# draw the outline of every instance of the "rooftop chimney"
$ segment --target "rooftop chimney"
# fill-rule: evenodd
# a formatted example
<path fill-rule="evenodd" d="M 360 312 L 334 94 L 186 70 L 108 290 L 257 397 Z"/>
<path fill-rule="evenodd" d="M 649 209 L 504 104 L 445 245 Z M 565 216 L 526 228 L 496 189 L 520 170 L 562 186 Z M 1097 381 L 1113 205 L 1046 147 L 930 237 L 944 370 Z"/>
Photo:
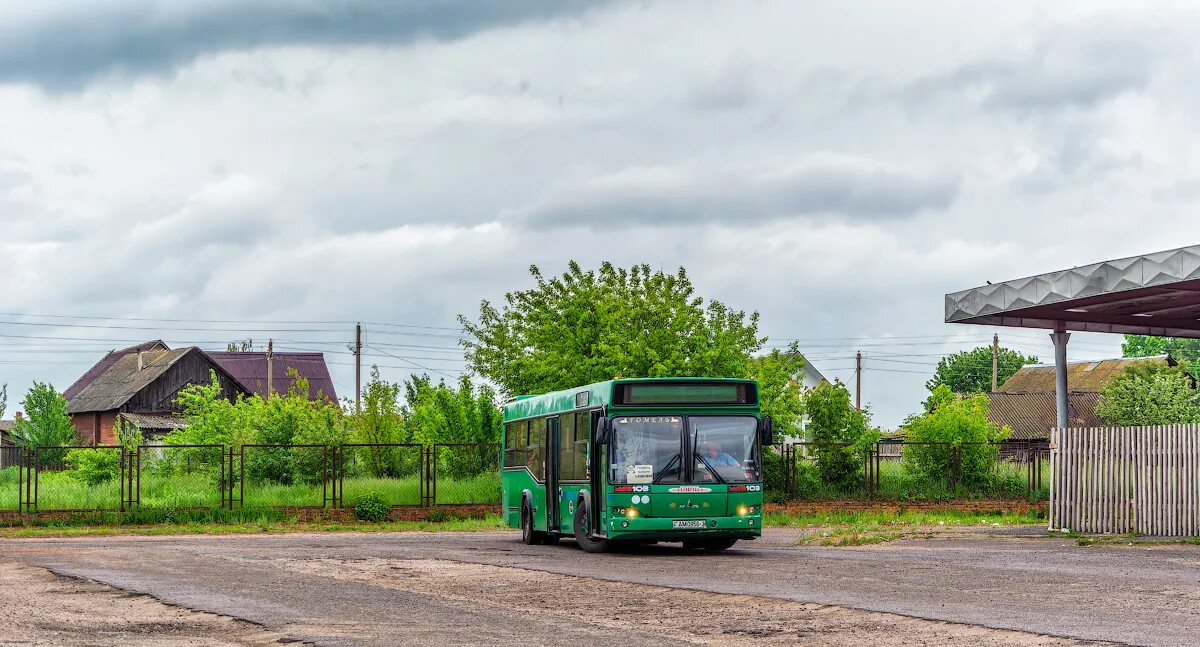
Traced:
<path fill-rule="evenodd" d="M 139 372 L 143 370 L 144 366 L 144 351 L 138 351 L 137 356 L 137 369 Z"/>
<path fill-rule="evenodd" d="M 23 419 L 23 414 L 21 411 L 17 411 L 14 415 L 14 420 L 19 421 Z"/>

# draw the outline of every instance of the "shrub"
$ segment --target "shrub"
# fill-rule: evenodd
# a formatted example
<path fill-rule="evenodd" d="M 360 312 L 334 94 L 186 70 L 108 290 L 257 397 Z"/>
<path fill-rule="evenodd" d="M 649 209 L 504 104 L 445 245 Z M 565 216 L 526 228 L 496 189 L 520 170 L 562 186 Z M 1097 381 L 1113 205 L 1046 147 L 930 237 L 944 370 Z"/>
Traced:
<path fill-rule="evenodd" d="M 1011 430 L 993 424 L 987 419 L 988 399 L 984 393 L 958 398 L 947 385 L 940 385 L 930 397 L 930 412 L 909 419 L 906 424 L 907 440 L 912 443 L 937 443 L 930 445 L 915 444 L 906 446 L 904 452 L 904 467 L 910 473 L 929 479 L 949 479 L 952 474 L 952 463 L 956 453 L 960 463 L 961 483 L 970 486 L 988 485 L 998 454 L 997 443 L 1007 437 Z"/>
<path fill-rule="evenodd" d="M 386 521 L 389 517 L 390 509 L 381 496 L 372 492 L 362 496 L 354 509 L 355 518 L 360 521 L 372 522 L 376 523 Z"/>
<path fill-rule="evenodd" d="M 824 382 L 805 393 L 805 407 L 809 420 L 810 441 L 814 443 L 812 450 L 822 480 L 826 483 L 840 487 L 849 487 L 859 478 L 863 448 L 869 448 L 878 437 L 878 432 L 869 427 L 869 414 L 865 411 L 856 410 L 851 403 L 849 391 L 839 380 L 832 383 Z"/>
<path fill-rule="evenodd" d="M 71 469 L 69 475 L 75 479 L 92 486 L 107 482 L 117 478 L 120 470 L 120 451 L 112 449 L 72 449 L 67 452 L 64 460 Z"/>

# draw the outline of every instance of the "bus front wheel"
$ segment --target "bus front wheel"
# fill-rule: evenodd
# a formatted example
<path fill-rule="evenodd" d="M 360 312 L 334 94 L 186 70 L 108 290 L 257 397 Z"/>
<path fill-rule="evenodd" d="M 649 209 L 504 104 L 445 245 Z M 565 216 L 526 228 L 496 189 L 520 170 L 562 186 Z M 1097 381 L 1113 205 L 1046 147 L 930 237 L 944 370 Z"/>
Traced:
<path fill-rule="evenodd" d="M 590 524 L 590 507 L 586 501 L 581 501 L 577 507 L 573 525 L 575 538 L 579 546 L 588 553 L 600 553 L 607 552 L 611 546 L 609 540 L 592 538 Z"/>
<path fill-rule="evenodd" d="M 542 543 L 542 533 L 534 529 L 532 511 L 527 501 L 523 503 L 521 511 L 521 520 L 522 542 L 528 545 L 534 545 Z"/>

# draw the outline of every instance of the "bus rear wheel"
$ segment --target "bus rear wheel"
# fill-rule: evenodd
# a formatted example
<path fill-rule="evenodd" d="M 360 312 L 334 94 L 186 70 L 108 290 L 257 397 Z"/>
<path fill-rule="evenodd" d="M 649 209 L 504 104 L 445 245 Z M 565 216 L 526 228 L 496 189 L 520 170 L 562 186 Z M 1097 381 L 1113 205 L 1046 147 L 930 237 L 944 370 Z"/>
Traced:
<path fill-rule="evenodd" d="M 606 539 L 595 539 L 590 536 L 590 507 L 584 500 L 577 506 L 573 525 L 575 538 L 580 548 L 589 553 L 600 553 L 607 552 L 610 548 L 610 542 Z"/>

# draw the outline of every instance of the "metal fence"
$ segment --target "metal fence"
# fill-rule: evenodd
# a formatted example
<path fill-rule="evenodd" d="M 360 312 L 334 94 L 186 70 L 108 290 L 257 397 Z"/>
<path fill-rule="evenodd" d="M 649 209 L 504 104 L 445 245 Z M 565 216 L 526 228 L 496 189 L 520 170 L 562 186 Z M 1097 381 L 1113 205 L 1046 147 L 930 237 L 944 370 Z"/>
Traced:
<path fill-rule="evenodd" d="M 390 506 L 432 506 L 446 504 L 496 504 L 500 501 L 499 469 L 500 445 L 491 444 L 439 444 L 435 445 L 363 443 L 335 446 L 315 445 L 249 444 L 233 447 L 218 445 L 143 445 L 131 451 L 119 446 L 88 446 L 17 448 L 8 467 L 0 468 L 0 506 L 31 514 L 41 511 L 123 511 L 138 508 L 350 508 L 371 493 Z"/>
<path fill-rule="evenodd" d="M 788 499 L 853 498 L 883 499 L 896 498 L 912 499 L 964 497 L 1027 498 L 1042 496 L 1049 484 L 1049 450 L 1047 446 L 1034 444 L 982 443 L 880 442 L 864 450 L 846 443 L 797 442 L 779 446 L 776 450 L 781 460 L 780 497 Z M 964 460 L 968 463 L 966 473 L 973 478 L 964 478 Z"/>
<path fill-rule="evenodd" d="M 1054 429 L 1051 436 L 1052 483 L 1050 501 L 1050 528 L 1099 533 L 1132 533 L 1161 536 L 1197 536 L 1200 532 L 1200 425 L 1171 425 L 1173 426 Z"/>

